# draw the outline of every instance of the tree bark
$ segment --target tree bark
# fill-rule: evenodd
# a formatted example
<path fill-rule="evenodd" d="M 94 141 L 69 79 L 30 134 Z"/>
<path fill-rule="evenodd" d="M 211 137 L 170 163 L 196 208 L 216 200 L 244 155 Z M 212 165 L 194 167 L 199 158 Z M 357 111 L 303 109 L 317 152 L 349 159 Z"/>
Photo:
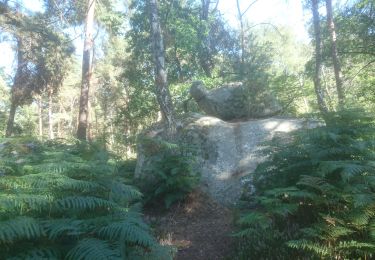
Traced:
<path fill-rule="evenodd" d="M 10 137 L 13 133 L 14 127 L 14 121 L 17 107 L 20 105 L 20 100 L 19 94 L 23 75 L 23 68 L 25 65 L 25 54 L 23 48 L 22 39 L 18 38 L 17 39 L 17 68 L 11 92 L 11 104 L 9 116 L 5 135 L 6 137 Z"/>
<path fill-rule="evenodd" d="M 5 137 L 9 137 L 13 134 L 14 124 L 14 120 L 17 107 L 17 105 L 16 104 L 12 102 L 10 109 L 9 117 L 8 119 L 6 131 Z"/>
<path fill-rule="evenodd" d="M 48 119 L 49 135 L 49 139 L 54 139 L 53 124 L 53 120 L 52 116 L 53 113 L 52 108 L 53 104 L 52 99 L 52 90 L 48 90 Z"/>
<path fill-rule="evenodd" d="M 42 96 L 41 94 L 38 100 L 38 120 L 39 132 L 39 136 L 42 141 L 43 138 L 43 110 L 42 106 L 43 106 L 42 100 Z"/>
<path fill-rule="evenodd" d="M 241 59 L 240 74 L 242 80 L 244 73 L 245 54 L 245 47 L 244 32 L 243 15 L 240 7 L 239 0 L 236 0 L 237 11 L 238 13 L 238 17 L 240 24 L 240 35 Z"/>
<path fill-rule="evenodd" d="M 324 97 L 324 95 L 321 84 L 322 63 L 321 36 L 320 23 L 320 19 L 318 9 L 318 0 L 311 0 L 311 5 L 313 17 L 313 22 L 315 41 L 315 67 L 314 80 L 313 78 L 314 84 L 314 88 L 317 98 L 319 109 L 322 114 L 327 114 L 328 110 Z"/>
<path fill-rule="evenodd" d="M 149 0 L 150 15 L 152 40 L 154 61 L 155 63 L 155 83 L 157 100 L 160 106 L 163 121 L 165 122 L 168 130 L 172 133 L 176 130 L 174 113 L 172 100 L 170 94 L 168 86 L 167 78 L 167 74 L 165 66 L 164 46 L 158 12 L 157 0 Z"/>
<path fill-rule="evenodd" d="M 345 98 L 345 94 L 343 86 L 342 75 L 341 68 L 338 56 L 337 46 L 336 39 L 336 33 L 335 26 L 333 18 L 333 15 L 332 0 L 326 0 L 326 1 L 327 23 L 330 34 L 331 42 L 331 54 L 334 70 L 338 99 L 339 107 L 343 107 L 344 106 Z"/>
<path fill-rule="evenodd" d="M 87 140 L 88 115 L 88 109 L 89 91 L 91 82 L 92 70 L 93 43 L 94 16 L 95 14 L 95 0 L 88 0 L 88 9 L 86 17 L 85 26 L 85 36 L 83 53 L 82 70 L 82 79 L 80 99 L 79 114 L 77 134 L 77 138 L 81 140 Z"/>
<path fill-rule="evenodd" d="M 57 134 L 58 138 L 61 138 L 62 136 L 62 123 L 61 121 L 63 120 L 61 116 L 63 113 L 63 107 L 61 102 L 59 102 L 59 117 L 57 123 Z"/>
<path fill-rule="evenodd" d="M 209 33 L 206 32 L 209 21 L 208 22 L 209 14 L 209 9 L 211 1 L 209 0 L 201 0 L 202 8 L 202 10 L 200 20 L 200 27 L 198 31 L 198 37 L 200 42 L 199 51 L 199 62 L 204 72 L 207 77 L 212 77 L 213 62 L 210 48 L 209 39 Z"/>

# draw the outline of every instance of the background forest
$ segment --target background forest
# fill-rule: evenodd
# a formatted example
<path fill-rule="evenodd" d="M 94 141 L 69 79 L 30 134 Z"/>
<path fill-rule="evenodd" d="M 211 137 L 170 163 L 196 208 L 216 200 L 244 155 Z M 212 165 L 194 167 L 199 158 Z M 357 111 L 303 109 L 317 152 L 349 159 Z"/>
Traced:
<path fill-rule="evenodd" d="M 178 121 L 189 112 L 200 112 L 188 93 L 193 81 L 201 80 L 209 90 L 225 83 L 239 81 L 251 86 L 250 93 L 271 92 L 282 106 L 281 116 L 313 118 L 322 122 L 316 129 L 296 131 L 289 140 L 275 138 L 264 152 L 272 159 L 257 168 L 254 179 L 257 191 L 253 198 L 244 198 L 237 221 L 235 257 L 239 259 L 282 259 L 286 256 L 338 259 L 356 258 L 369 259 L 375 256 L 375 166 L 374 162 L 375 60 L 375 0 L 332 1 L 328 0 L 304 0 L 303 7 L 310 19 L 306 25 L 310 39 L 301 39 L 289 26 L 267 23 L 252 23 L 247 15 L 258 2 L 233 0 L 238 26 L 228 21 L 218 6 L 220 0 L 142 0 L 134 1 L 100 0 L 42 0 L 42 10 L 36 12 L 26 9 L 23 1 L 0 0 L 0 42 L 10 44 L 16 54 L 12 73 L 0 68 L 0 258 L 26 259 L 26 255 L 32 258 L 71 259 L 167 259 L 173 256 L 173 248 L 161 246 L 141 217 L 142 204 L 157 198 L 167 200 L 166 205 L 179 200 L 196 187 L 199 179 L 172 144 L 164 144 L 170 153 L 163 154 L 155 169 L 161 190 L 143 190 L 145 197 L 137 190 L 133 175 L 138 134 L 161 120 L 172 135 L 176 131 Z M 83 45 L 82 54 L 77 55 L 78 43 Z M 169 180 L 177 189 L 163 185 Z"/>

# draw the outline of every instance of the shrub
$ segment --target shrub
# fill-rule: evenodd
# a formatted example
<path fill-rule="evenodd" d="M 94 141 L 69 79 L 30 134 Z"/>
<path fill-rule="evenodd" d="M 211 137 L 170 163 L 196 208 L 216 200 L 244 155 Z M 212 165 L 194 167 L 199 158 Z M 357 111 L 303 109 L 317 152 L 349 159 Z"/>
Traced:
<path fill-rule="evenodd" d="M 143 184 L 141 185 L 146 197 L 146 203 L 153 204 L 163 202 L 165 208 L 169 208 L 172 204 L 185 198 L 187 194 L 194 190 L 199 183 L 200 175 L 194 168 L 194 157 L 192 149 L 182 144 L 175 144 L 160 140 L 152 139 L 154 140 L 147 140 L 148 144 L 148 148 L 152 147 L 157 150 L 152 157 L 152 162 L 148 165 L 143 174 L 142 179 Z M 150 144 L 154 142 L 154 146 Z"/>
<path fill-rule="evenodd" d="M 16 139 L 6 139 L 1 141 L 0 156 L 1 161 L 0 166 L 2 173 L 0 177 L 0 235 L 1 257 L 12 259 L 140 259 L 149 257 L 155 259 L 171 258 L 167 250 L 160 247 L 150 232 L 149 228 L 142 220 L 137 204 L 141 196 L 139 191 L 126 183 L 117 170 L 116 162 L 109 160 L 108 154 L 97 147 L 92 147 L 88 144 L 84 146 L 68 145 L 54 143 L 42 144 L 31 140 L 26 143 L 22 140 Z"/>
<path fill-rule="evenodd" d="M 347 111 L 328 115 L 326 126 L 297 131 L 288 139 L 279 137 L 274 139 L 264 151 L 269 160 L 259 165 L 254 175 L 254 184 L 257 190 L 255 196 L 244 203 L 249 207 L 243 210 L 243 214 L 239 221 L 240 229 L 236 235 L 240 240 L 238 258 L 243 259 L 288 259 L 292 258 L 333 259 L 369 259 L 375 257 L 375 144 L 374 140 L 375 134 L 373 118 L 357 111 Z"/>

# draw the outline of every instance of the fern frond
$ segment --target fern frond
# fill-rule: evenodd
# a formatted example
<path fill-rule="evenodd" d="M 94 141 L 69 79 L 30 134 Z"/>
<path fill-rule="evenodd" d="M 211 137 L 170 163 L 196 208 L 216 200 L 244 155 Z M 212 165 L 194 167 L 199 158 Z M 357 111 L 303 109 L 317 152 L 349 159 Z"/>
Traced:
<path fill-rule="evenodd" d="M 112 223 L 107 226 L 103 227 L 99 229 L 98 234 L 102 237 L 107 239 L 120 241 L 127 242 L 131 242 L 144 247 L 149 247 L 155 244 L 155 240 L 143 227 L 139 225 L 137 220 L 133 220 L 125 219 L 127 220 Z"/>
<path fill-rule="evenodd" d="M 233 234 L 234 237 L 239 237 L 243 238 L 250 237 L 254 237 L 257 232 L 258 232 L 260 231 L 255 228 L 242 228 L 241 230 Z"/>
<path fill-rule="evenodd" d="M 375 197 L 373 192 L 367 191 L 366 193 L 366 189 L 362 189 L 362 191 L 361 193 L 353 194 L 352 196 L 354 207 L 360 207 L 369 205 L 373 205 L 375 201 Z M 354 186 L 353 189 L 355 188 Z"/>
<path fill-rule="evenodd" d="M 130 202 L 131 201 L 140 199 L 142 196 L 142 195 L 137 189 L 132 186 L 119 182 L 113 182 L 111 185 L 111 197 L 114 197 L 118 199 L 123 200 Z"/>
<path fill-rule="evenodd" d="M 336 171 L 339 171 L 343 180 L 347 182 L 352 178 L 357 176 L 365 172 L 370 171 L 375 169 L 375 168 L 374 168 L 359 161 L 349 161 L 342 160 L 338 161 L 323 161 L 320 163 L 319 172 L 324 177 Z"/>
<path fill-rule="evenodd" d="M 307 240 L 302 239 L 300 240 L 292 240 L 287 242 L 286 245 L 290 247 L 295 249 L 299 249 L 311 251 L 322 257 L 326 257 L 331 255 L 332 252 L 331 252 L 330 248 L 328 248 L 319 243 L 315 243 Z"/>
<path fill-rule="evenodd" d="M 0 243 L 11 243 L 23 239 L 33 239 L 38 238 L 44 235 L 43 229 L 35 219 L 30 217 L 17 217 L 17 218 L 5 221 L 0 221 Z"/>
<path fill-rule="evenodd" d="M 96 260 L 111 259 L 115 260 L 116 259 L 120 260 L 121 259 L 119 250 L 113 247 L 106 241 L 93 238 L 87 238 L 89 239 L 84 239 L 79 242 L 75 247 L 68 252 L 66 259 L 77 260 L 77 259 L 82 260 Z"/>
<path fill-rule="evenodd" d="M 87 196 L 70 196 L 62 199 L 56 200 L 54 203 L 55 207 L 59 210 L 73 209 L 76 210 L 92 210 L 98 208 L 104 208 L 111 209 L 117 207 L 117 204 L 114 203 L 104 199 L 95 197 Z"/>
<path fill-rule="evenodd" d="M 40 211 L 44 209 L 51 204 L 54 198 L 50 195 L 35 195 L 22 193 L 20 194 L 0 194 L 0 209 L 7 211 L 13 210 L 17 210 L 28 209 Z"/>
<path fill-rule="evenodd" d="M 296 184 L 297 186 L 310 188 L 321 193 L 327 193 L 333 190 L 335 188 L 324 179 L 319 177 L 310 176 L 306 175 L 302 175 L 300 179 Z"/>
<path fill-rule="evenodd" d="M 369 234 L 373 242 L 374 240 L 375 242 L 375 219 L 372 219 L 369 226 Z"/>
<path fill-rule="evenodd" d="M 49 238 L 49 239 L 54 240 L 62 236 L 77 236 L 83 233 L 81 229 L 81 225 L 84 221 L 83 220 L 69 219 L 55 219 L 51 220 L 48 220 L 43 222 L 43 226 L 46 233 Z"/>
<path fill-rule="evenodd" d="M 371 216 L 371 215 L 365 213 L 367 212 L 360 210 L 362 211 L 357 211 L 349 215 L 349 220 L 350 220 L 349 224 L 353 225 L 355 228 L 359 229 L 366 228 L 369 223 Z"/>
<path fill-rule="evenodd" d="M 354 249 L 364 249 L 368 250 L 372 252 L 375 252 L 375 244 L 371 243 L 365 243 L 357 241 L 351 240 L 353 241 L 343 241 L 338 244 L 337 248 L 340 249 L 345 249 L 349 250 Z"/>
<path fill-rule="evenodd" d="M 58 251 L 52 248 L 37 248 L 25 252 L 14 257 L 7 258 L 7 260 L 41 260 L 39 259 L 48 260 L 56 260 L 61 259 L 61 257 Z"/>
<path fill-rule="evenodd" d="M 77 190 L 81 191 L 84 190 L 88 190 L 99 189 L 100 185 L 91 181 L 76 180 L 68 177 L 61 174 L 55 173 L 39 173 L 37 174 L 32 174 L 24 175 L 18 178 L 4 178 L 4 180 L 0 180 L 0 184 L 2 184 L 8 188 L 18 188 L 29 189 L 33 188 L 40 189 L 44 189 L 48 188 L 52 190 L 57 189 Z"/>
<path fill-rule="evenodd" d="M 55 160 L 51 162 L 45 162 L 35 165 L 32 166 L 32 171 L 38 173 L 47 173 L 64 174 L 62 173 L 70 172 L 78 168 L 82 163 L 75 163 L 70 161 L 64 160 Z"/>
<path fill-rule="evenodd" d="M 329 238 L 333 240 L 337 240 L 340 238 L 351 235 L 352 234 L 356 232 L 346 227 L 340 226 L 330 226 L 330 227 L 325 229 L 326 235 L 327 233 L 327 238 Z"/>
<path fill-rule="evenodd" d="M 156 260 L 154 259 L 171 260 L 175 258 L 173 257 L 177 252 L 177 248 L 170 246 L 161 246 L 157 244 L 147 250 L 145 250 L 142 248 L 134 248 L 124 256 L 123 255 L 123 259 L 140 260 Z"/>
<path fill-rule="evenodd" d="M 261 213 L 257 212 L 250 212 L 239 219 L 238 224 L 242 226 L 250 226 L 259 225 L 263 228 L 269 227 L 271 224 L 271 219 L 265 215 Z"/>
<path fill-rule="evenodd" d="M 305 190 L 298 189 L 297 187 L 289 187 L 285 188 L 280 188 L 272 189 L 264 193 L 269 196 L 274 196 L 282 199 L 289 200 L 291 199 L 296 200 L 304 199 L 302 200 L 308 199 L 312 200 L 317 196 L 313 193 Z"/>

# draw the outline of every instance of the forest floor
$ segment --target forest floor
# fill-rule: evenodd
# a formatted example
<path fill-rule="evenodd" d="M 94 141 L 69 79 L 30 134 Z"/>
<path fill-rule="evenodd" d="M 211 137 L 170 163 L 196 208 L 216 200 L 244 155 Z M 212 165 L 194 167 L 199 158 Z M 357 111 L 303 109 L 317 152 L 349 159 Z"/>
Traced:
<path fill-rule="evenodd" d="M 233 247 L 233 242 L 230 236 L 233 230 L 232 212 L 228 209 L 219 205 L 213 201 L 206 195 L 200 191 L 195 191 L 189 195 L 185 201 L 173 206 L 166 213 L 154 212 L 146 209 L 145 216 L 146 220 L 154 224 L 158 236 L 160 240 L 161 244 L 175 246 L 178 250 L 175 260 L 206 260 L 227 259 L 231 254 Z"/>

